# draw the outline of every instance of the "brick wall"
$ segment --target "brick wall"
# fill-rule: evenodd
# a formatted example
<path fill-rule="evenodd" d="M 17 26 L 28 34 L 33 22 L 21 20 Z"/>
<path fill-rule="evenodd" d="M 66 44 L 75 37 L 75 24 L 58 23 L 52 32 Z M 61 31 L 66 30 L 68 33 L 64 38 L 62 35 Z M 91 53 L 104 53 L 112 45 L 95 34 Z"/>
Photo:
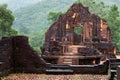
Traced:
<path fill-rule="evenodd" d="M 10 38 L 2 38 L 2 40 L 0 42 L 0 76 L 2 76 L 6 74 L 9 74 L 12 70 L 13 69 L 12 64 L 12 58 L 11 60 L 12 52 L 12 39 Z"/>
<path fill-rule="evenodd" d="M 14 37 L 10 37 L 4 38 L 1 40 L 0 41 L 0 76 L 2 76 L 10 73 L 11 72 L 21 72 L 36 73 L 40 73 L 44 72 L 45 69 L 49 67 L 49 63 L 48 66 L 45 61 L 38 55 L 38 53 L 33 50 L 30 46 L 28 42 L 28 38 L 24 36 L 16 36 Z"/>

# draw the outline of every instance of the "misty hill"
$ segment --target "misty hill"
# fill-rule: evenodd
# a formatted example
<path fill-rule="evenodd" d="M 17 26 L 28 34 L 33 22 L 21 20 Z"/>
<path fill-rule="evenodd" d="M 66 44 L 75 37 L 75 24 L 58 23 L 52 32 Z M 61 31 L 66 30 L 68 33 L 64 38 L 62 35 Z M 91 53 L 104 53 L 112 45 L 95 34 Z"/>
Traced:
<path fill-rule="evenodd" d="M 8 8 L 12 10 L 13 11 L 22 7 L 28 6 L 29 5 L 34 4 L 41 1 L 42 0 L 0 0 L 0 4 L 8 4 Z"/>
<path fill-rule="evenodd" d="M 60 1 L 56 0 L 42 0 L 42 1 L 34 5 L 31 5 L 27 7 L 22 8 L 18 10 L 16 10 L 14 14 L 15 14 L 16 20 L 14 23 L 13 27 L 20 30 L 20 31 L 26 28 L 30 30 L 30 32 L 39 32 L 41 30 L 45 29 L 49 27 L 49 23 L 47 19 L 48 13 L 51 11 L 60 11 L 64 12 L 76 1 L 74 0 L 68 0 L 70 1 L 66 0 L 58 0 Z"/>

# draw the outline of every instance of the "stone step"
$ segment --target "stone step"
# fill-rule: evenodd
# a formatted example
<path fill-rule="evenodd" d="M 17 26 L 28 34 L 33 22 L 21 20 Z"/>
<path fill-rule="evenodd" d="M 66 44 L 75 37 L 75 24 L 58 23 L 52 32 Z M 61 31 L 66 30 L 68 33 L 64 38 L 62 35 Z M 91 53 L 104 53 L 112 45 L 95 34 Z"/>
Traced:
<path fill-rule="evenodd" d="M 110 59 L 110 65 L 114 64 L 118 64 L 119 65 L 120 63 L 120 59 L 116 59 L 112 58 L 114 59 Z"/>
<path fill-rule="evenodd" d="M 110 70 L 112 74 L 113 73 L 116 74 L 117 70 Z"/>
<path fill-rule="evenodd" d="M 63 73 L 61 74 L 68 73 L 73 73 L 74 71 L 70 69 L 46 69 L 46 73 L 50 73 L 54 74 L 58 73 L 56 74 L 60 74 Z"/>
<path fill-rule="evenodd" d="M 63 64 L 67 64 L 71 65 L 73 63 L 71 62 L 63 62 Z"/>
<path fill-rule="evenodd" d="M 70 67 L 71 66 L 65 65 L 51 65 L 51 69 L 69 69 Z"/>
<path fill-rule="evenodd" d="M 71 52 L 66 53 L 62 54 L 65 56 L 70 56 L 75 54 Z"/>
<path fill-rule="evenodd" d="M 116 70 L 119 65 L 110 65 L 110 69 L 112 70 Z"/>
<path fill-rule="evenodd" d="M 72 63 L 72 59 L 70 58 L 64 58 L 63 60 L 63 64 L 66 64 L 71 65 Z"/>
<path fill-rule="evenodd" d="M 0 65 L 4 63 L 5 62 L 0 62 Z"/>
<path fill-rule="evenodd" d="M 115 70 L 110 70 L 111 72 L 110 80 L 114 80 L 114 78 L 116 74 L 117 71 Z"/>
<path fill-rule="evenodd" d="M 72 59 L 68 58 L 66 58 L 62 60 L 68 62 L 66 61 L 71 62 L 72 62 Z"/>
<path fill-rule="evenodd" d="M 117 75 L 116 76 L 115 74 L 114 79 L 117 80 Z"/>

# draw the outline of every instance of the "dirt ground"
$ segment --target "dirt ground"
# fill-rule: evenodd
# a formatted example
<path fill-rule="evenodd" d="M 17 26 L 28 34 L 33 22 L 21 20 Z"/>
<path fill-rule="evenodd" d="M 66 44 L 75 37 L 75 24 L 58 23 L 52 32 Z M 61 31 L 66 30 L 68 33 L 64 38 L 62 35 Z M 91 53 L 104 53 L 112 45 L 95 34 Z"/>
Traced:
<path fill-rule="evenodd" d="M 39 74 L 12 74 L 8 76 L 2 78 L 2 80 L 108 80 L 108 75 L 97 75 L 83 74 L 85 75 L 80 74 L 68 75 L 53 75 Z"/>

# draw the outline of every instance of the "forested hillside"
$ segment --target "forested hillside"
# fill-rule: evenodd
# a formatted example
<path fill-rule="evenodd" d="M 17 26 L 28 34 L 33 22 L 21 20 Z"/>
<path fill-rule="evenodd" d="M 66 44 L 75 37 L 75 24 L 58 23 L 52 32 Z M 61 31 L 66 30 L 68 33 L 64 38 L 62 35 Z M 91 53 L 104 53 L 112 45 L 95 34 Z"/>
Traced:
<path fill-rule="evenodd" d="M 22 8 L 19 9 L 14 11 L 15 19 L 13 26 L 13 27 L 19 31 L 19 34 L 23 34 L 28 36 L 30 37 L 30 41 L 33 47 L 35 47 L 35 48 L 41 45 L 44 39 L 44 36 L 45 32 L 51 24 L 52 23 L 48 20 L 48 16 L 49 12 L 63 12 L 67 11 L 67 9 L 77 0 L 68 0 L 70 1 L 66 0 L 41 0 L 39 3 Z M 100 9 L 99 6 L 100 5 L 95 6 L 94 3 L 92 3 L 89 5 L 87 6 L 94 5 L 92 6 L 91 6 L 94 13 L 95 10 L 96 12 L 96 14 L 100 14 L 104 12 L 99 11 L 102 9 L 104 8 L 102 8 Z M 113 3 L 116 3 L 117 4 L 120 0 L 109 0 L 103 1 L 107 4 L 106 5 Z M 100 0 L 96 0 L 96 2 L 102 1 Z M 99 8 L 98 10 L 97 8 L 98 8 Z"/>
<path fill-rule="evenodd" d="M 16 29 L 21 33 L 19 34 L 24 34 L 30 37 L 30 42 L 34 47 L 39 45 L 40 47 L 40 45 L 43 41 L 44 40 L 44 36 L 45 32 L 51 24 L 50 20 L 49 22 L 48 20 L 48 16 L 49 12 L 54 11 L 59 11 L 57 12 L 61 11 L 63 12 L 67 11 L 67 9 L 76 1 L 74 0 L 69 0 L 71 1 L 65 0 L 42 0 L 42 1 L 34 5 L 31 5 L 27 7 L 23 8 L 20 9 L 15 11 L 14 14 L 15 14 L 15 18 L 16 18 L 14 23 L 13 26 Z"/>
<path fill-rule="evenodd" d="M 26 27 L 28 30 L 28 27 L 30 31 L 37 31 L 37 32 L 41 30 L 41 29 L 45 29 L 47 26 L 47 29 L 49 25 L 48 25 L 49 23 L 47 19 L 48 15 L 49 12 L 52 11 L 63 11 L 63 12 L 67 10 L 70 6 L 71 5 L 73 4 L 74 0 L 66 1 L 68 0 L 59 0 L 61 1 L 55 0 L 48 0 L 50 1 L 46 0 L 42 0 L 42 1 L 34 5 L 29 6 L 24 8 L 22 8 L 16 11 L 15 12 L 16 21 L 15 21 L 13 26 L 21 31 L 22 31 L 21 28 L 22 27 Z M 50 4 L 45 4 L 48 3 Z"/>

